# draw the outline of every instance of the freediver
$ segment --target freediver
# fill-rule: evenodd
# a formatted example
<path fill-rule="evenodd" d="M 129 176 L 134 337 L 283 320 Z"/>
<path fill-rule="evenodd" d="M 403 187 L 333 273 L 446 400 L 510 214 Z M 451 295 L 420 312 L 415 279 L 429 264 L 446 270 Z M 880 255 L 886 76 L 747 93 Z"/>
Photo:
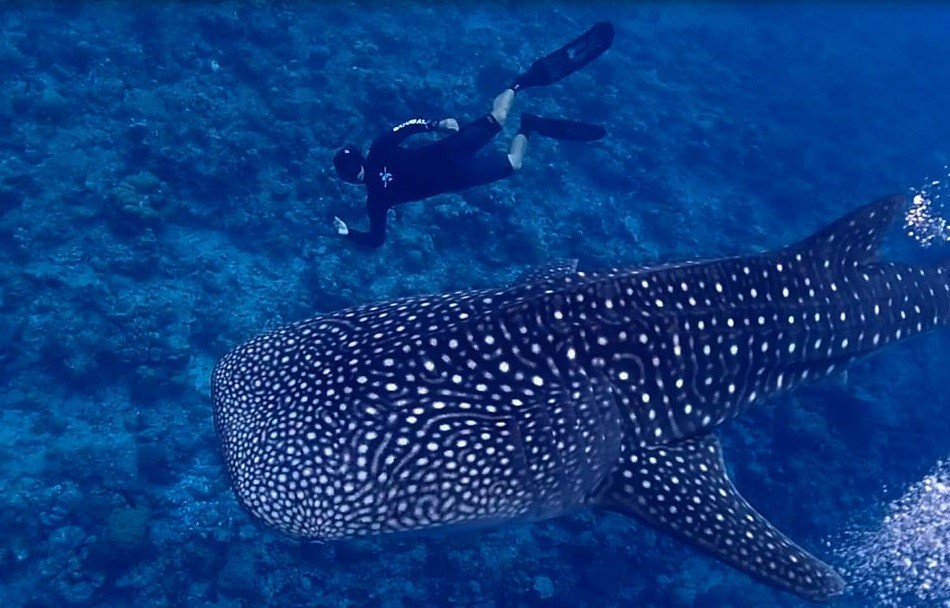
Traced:
<path fill-rule="evenodd" d="M 553 52 L 537 60 L 508 87 L 495 98 L 490 112 L 460 129 L 455 118 L 436 120 L 418 118 L 407 120 L 374 140 L 366 156 L 355 146 L 342 147 L 334 156 L 334 166 L 340 178 L 350 183 L 366 185 L 366 210 L 369 220 L 369 231 L 354 230 L 338 217 L 334 217 L 334 226 L 338 234 L 364 246 L 376 248 L 384 244 L 388 211 L 399 204 L 421 200 L 440 194 L 459 191 L 505 179 L 521 168 L 530 135 L 534 133 L 555 139 L 578 141 L 597 141 L 607 134 L 603 126 L 568 120 L 545 118 L 529 113 L 522 113 L 520 126 L 506 153 L 479 154 L 480 150 L 500 132 L 505 124 L 517 93 L 526 88 L 550 85 L 581 69 L 604 53 L 612 45 L 614 30 L 610 22 L 599 22 L 580 36 Z M 401 143 L 413 134 L 447 131 L 451 134 L 430 144 L 412 148 L 403 147 Z"/>

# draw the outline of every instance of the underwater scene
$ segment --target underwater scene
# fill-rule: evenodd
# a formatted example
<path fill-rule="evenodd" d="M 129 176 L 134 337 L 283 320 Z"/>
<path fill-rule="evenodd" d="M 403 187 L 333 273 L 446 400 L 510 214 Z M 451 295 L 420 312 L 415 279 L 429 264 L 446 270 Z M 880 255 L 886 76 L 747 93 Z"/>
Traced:
<path fill-rule="evenodd" d="M 950 607 L 950 336 L 943 327 L 950 319 L 950 8 L 938 3 L 734 3 L 488 2 L 6 2 L 0 8 L 0 596 L 10 607 L 617 607 Z"/>

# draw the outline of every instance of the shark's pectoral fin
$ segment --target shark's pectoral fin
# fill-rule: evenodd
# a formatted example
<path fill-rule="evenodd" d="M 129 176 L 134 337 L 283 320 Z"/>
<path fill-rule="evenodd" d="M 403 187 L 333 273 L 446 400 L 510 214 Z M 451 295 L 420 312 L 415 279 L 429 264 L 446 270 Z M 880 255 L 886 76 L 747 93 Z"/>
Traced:
<path fill-rule="evenodd" d="M 673 445 L 641 449 L 625 457 L 624 464 L 607 483 L 597 499 L 603 507 L 632 516 L 704 550 L 734 567 L 776 586 L 811 600 L 826 599 L 843 591 L 844 583 L 834 570 L 793 543 L 752 508 L 735 489 L 726 473 L 719 443 L 715 436 L 710 435 Z"/>
<path fill-rule="evenodd" d="M 528 284 L 563 277 L 576 271 L 578 263 L 578 259 L 559 259 L 542 265 L 528 268 L 521 273 L 510 285 L 517 285 Z"/>

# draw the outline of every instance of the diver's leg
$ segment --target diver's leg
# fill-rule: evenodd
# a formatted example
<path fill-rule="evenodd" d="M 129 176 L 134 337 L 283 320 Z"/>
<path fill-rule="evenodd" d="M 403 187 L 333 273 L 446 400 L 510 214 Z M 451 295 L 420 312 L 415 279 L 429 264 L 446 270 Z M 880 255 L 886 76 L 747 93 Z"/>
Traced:
<path fill-rule="evenodd" d="M 489 154 L 483 154 L 459 160 L 452 173 L 454 184 L 452 191 L 458 191 L 499 181 L 509 177 L 515 172 L 516 167 L 510 155 L 496 152 Z M 520 158 L 518 161 L 520 167 Z"/>
<path fill-rule="evenodd" d="M 489 113 L 464 126 L 457 132 L 430 145 L 434 154 L 450 156 L 462 159 L 475 154 L 496 136 L 501 130 L 501 126 L 497 121 L 493 114 Z"/>
<path fill-rule="evenodd" d="M 498 134 L 506 121 L 514 100 L 515 93 L 511 89 L 507 89 L 494 98 L 491 112 L 462 127 L 459 131 L 430 145 L 434 153 L 457 156 L 461 158 L 475 154 Z"/>
<path fill-rule="evenodd" d="M 456 166 L 454 174 L 457 186 L 452 190 L 460 190 L 476 186 L 492 183 L 509 177 L 521 168 L 524 156 L 527 149 L 528 133 L 519 131 L 513 139 L 506 155 L 495 153 L 487 155 L 481 155 L 460 159 Z"/>
<path fill-rule="evenodd" d="M 520 170 L 527 149 L 528 139 L 534 130 L 534 123 L 530 120 L 525 120 L 524 114 L 518 131 L 511 143 L 507 157 L 514 171 Z"/>
<path fill-rule="evenodd" d="M 529 131 L 522 128 L 514 137 L 506 155 L 497 154 L 470 156 L 457 159 L 453 173 L 456 186 L 451 190 L 456 191 L 476 186 L 492 183 L 509 177 L 521 168 L 527 146 Z M 491 114 L 485 120 L 492 120 Z"/>
<path fill-rule="evenodd" d="M 475 154 L 498 134 L 507 118 L 514 101 L 515 91 L 507 89 L 494 98 L 492 112 L 463 127 L 458 133 L 429 145 L 437 153 L 456 157 L 458 189 L 489 183 L 503 179 L 519 168 L 526 149 L 527 139 L 525 135 L 517 135 L 511 145 L 507 156 L 493 155 L 487 158 L 476 158 Z"/>

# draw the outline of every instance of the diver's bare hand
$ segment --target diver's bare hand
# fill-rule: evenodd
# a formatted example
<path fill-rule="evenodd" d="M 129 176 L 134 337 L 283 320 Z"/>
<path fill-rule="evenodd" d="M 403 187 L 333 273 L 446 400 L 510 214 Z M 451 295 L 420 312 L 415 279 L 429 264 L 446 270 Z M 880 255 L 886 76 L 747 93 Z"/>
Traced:
<path fill-rule="evenodd" d="M 457 132 L 459 129 L 459 124 L 455 118 L 445 118 L 447 119 L 440 120 L 438 125 L 440 130 L 452 132 Z"/>
<path fill-rule="evenodd" d="M 334 217 L 333 220 L 334 227 L 338 235 L 343 236 L 347 236 L 349 231 L 345 222 L 343 222 L 339 217 Z"/>

